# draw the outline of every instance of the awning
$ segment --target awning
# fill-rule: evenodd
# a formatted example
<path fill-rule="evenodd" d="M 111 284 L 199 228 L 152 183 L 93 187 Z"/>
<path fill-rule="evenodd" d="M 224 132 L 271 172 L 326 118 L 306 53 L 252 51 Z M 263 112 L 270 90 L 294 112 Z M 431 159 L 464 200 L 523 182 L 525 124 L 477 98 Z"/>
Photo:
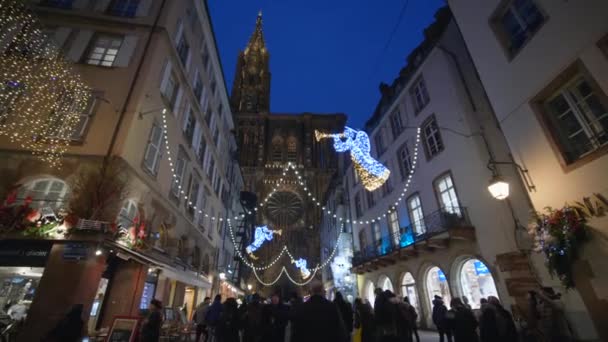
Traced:
<path fill-rule="evenodd" d="M 191 286 L 206 288 L 211 288 L 212 284 L 206 276 L 187 270 L 181 270 L 147 255 L 130 249 L 113 241 L 106 240 L 106 245 L 119 249 L 127 253 L 135 259 L 139 259 L 138 261 L 157 267 L 161 270 L 163 275 L 174 280 L 176 280 Z"/>

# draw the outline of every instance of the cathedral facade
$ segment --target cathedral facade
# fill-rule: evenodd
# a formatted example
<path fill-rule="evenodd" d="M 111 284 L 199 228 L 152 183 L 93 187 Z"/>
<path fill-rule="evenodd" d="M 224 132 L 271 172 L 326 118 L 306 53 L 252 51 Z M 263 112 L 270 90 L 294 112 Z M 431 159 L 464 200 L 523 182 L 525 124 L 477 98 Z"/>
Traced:
<path fill-rule="evenodd" d="M 277 257 L 285 245 L 293 257 L 306 259 L 311 270 L 321 262 L 319 254 L 319 227 L 321 220 L 321 209 L 316 203 L 322 203 L 331 180 L 337 171 L 338 160 L 345 155 L 335 153 L 330 139 L 315 140 L 315 130 L 337 133 L 343 131 L 347 118 L 344 114 L 288 113 L 271 113 L 270 108 L 270 83 L 269 54 L 266 48 L 262 28 L 262 17 L 259 13 L 256 22 L 256 27 L 245 49 L 239 54 L 231 97 L 231 106 L 235 116 L 240 165 L 243 173 L 246 190 L 255 193 L 261 206 L 257 213 L 257 225 L 267 225 L 270 229 L 283 231 L 281 235 L 277 235 L 256 252 L 258 259 L 253 263 L 258 266 L 264 266 Z M 294 280 L 304 281 L 288 256 L 284 255 L 273 267 L 257 274 L 266 282 L 275 281 L 284 266 Z M 282 176 L 289 162 L 297 167 L 298 175 L 291 171 Z M 284 275 L 277 285 L 289 285 Z M 272 196 L 268 196 L 273 189 L 277 189 Z M 305 180 L 305 187 L 299 183 Z"/>

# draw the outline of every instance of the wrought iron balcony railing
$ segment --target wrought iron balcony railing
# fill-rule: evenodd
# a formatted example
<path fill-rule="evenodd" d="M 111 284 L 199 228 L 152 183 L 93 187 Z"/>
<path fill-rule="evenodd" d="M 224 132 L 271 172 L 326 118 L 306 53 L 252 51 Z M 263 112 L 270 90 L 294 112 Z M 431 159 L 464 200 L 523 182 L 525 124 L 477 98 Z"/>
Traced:
<path fill-rule="evenodd" d="M 362 247 L 361 250 L 354 253 L 353 262 L 353 266 L 357 266 L 372 260 L 392 253 L 399 250 L 429 239 L 437 235 L 447 232 L 452 228 L 468 227 L 472 227 L 465 207 L 446 207 L 424 216 L 422 219 L 400 228 L 398 232 L 392 232 L 388 234 L 384 234 L 373 243 Z"/>

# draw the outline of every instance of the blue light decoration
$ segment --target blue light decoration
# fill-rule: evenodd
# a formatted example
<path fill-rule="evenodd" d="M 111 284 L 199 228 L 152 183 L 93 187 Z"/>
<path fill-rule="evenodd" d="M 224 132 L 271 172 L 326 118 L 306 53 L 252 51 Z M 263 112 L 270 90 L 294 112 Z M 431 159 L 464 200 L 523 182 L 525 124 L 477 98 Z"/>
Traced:
<path fill-rule="evenodd" d="M 447 280 L 445 275 L 441 269 L 439 269 L 438 272 L 438 278 L 440 282 L 446 282 Z"/>
<path fill-rule="evenodd" d="M 310 271 L 307 267 L 307 263 L 306 259 L 300 258 L 296 260 L 293 260 L 292 258 L 292 263 L 294 263 L 296 267 L 300 270 L 301 275 L 303 279 L 307 279 L 311 275 Z"/>
<path fill-rule="evenodd" d="M 316 141 L 330 137 L 334 139 L 334 149 L 338 152 L 343 152 L 350 151 L 351 159 L 353 161 L 355 169 L 364 186 L 368 191 L 372 191 L 383 185 L 390 175 L 390 170 L 385 166 L 370 156 L 371 146 L 368 135 L 363 131 L 358 131 L 346 126 L 344 132 L 339 134 L 332 134 L 315 131 Z"/>
<path fill-rule="evenodd" d="M 246 247 L 246 251 L 251 258 L 255 260 L 259 259 L 252 253 L 261 247 L 264 242 L 273 240 L 274 234 L 281 235 L 283 231 L 279 230 L 273 230 L 269 229 L 267 225 L 257 226 L 255 229 L 253 242 L 248 246 Z"/>
<path fill-rule="evenodd" d="M 478 276 L 481 275 L 486 275 L 490 273 L 490 272 L 486 265 L 482 262 L 478 260 L 476 261 L 474 261 L 474 265 L 475 271 Z"/>

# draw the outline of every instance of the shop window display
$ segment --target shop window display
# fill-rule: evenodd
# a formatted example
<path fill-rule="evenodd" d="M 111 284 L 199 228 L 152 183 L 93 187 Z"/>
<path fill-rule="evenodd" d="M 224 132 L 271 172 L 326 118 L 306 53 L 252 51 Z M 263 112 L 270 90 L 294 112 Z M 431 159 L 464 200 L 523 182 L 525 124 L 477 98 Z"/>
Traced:
<path fill-rule="evenodd" d="M 418 318 L 419 320 L 421 316 L 420 313 L 420 308 L 418 298 L 418 294 L 416 288 L 416 284 L 412 274 L 408 272 L 403 276 L 402 281 L 402 297 L 408 297 L 410 304 L 413 305 L 416 310 L 419 313 Z"/>
<path fill-rule="evenodd" d="M 366 298 L 372 307 L 373 307 L 375 298 L 374 288 L 374 284 L 370 282 L 369 281 L 366 287 Z"/>
<path fill-rule="evenodd" d="M 443 271 L 438 267 L 433 267 L 427 272 L 426 279 L 426 285 L 429 302 L 431 307 L 434 296 L 438 296 L 442 297 L 445 305 L 449 308 L 450 306 L 451 296 L 447 279 Z"/>
<path fill-rule="evenodd" d="M 0 303 L 1 315 L 12 320 L 18 320 L 25 319 L 30 306 L 35 295 L 39 282 L 45 268 L 35 267 L 0 267 Z"/>
<path fill-rule="evenodd" d="M 493 296 L 498 297 L 496 286 L 489 270 L 485 264 L 479 260 L 475 259 L 470 259 L 463 264 L 460 270 L 460 285 L 462 294 L 468 298 L 470 304 L 473 309 L 480 309 L 480 300 L 489 296 Z"/>
<path fill-rule="evenodd" d="M 393 286 L 389 278 L 388 277 L 384 277 L 379 283 L 383 291 L 390 290 L 388 291 L 394 292 Z"/>

